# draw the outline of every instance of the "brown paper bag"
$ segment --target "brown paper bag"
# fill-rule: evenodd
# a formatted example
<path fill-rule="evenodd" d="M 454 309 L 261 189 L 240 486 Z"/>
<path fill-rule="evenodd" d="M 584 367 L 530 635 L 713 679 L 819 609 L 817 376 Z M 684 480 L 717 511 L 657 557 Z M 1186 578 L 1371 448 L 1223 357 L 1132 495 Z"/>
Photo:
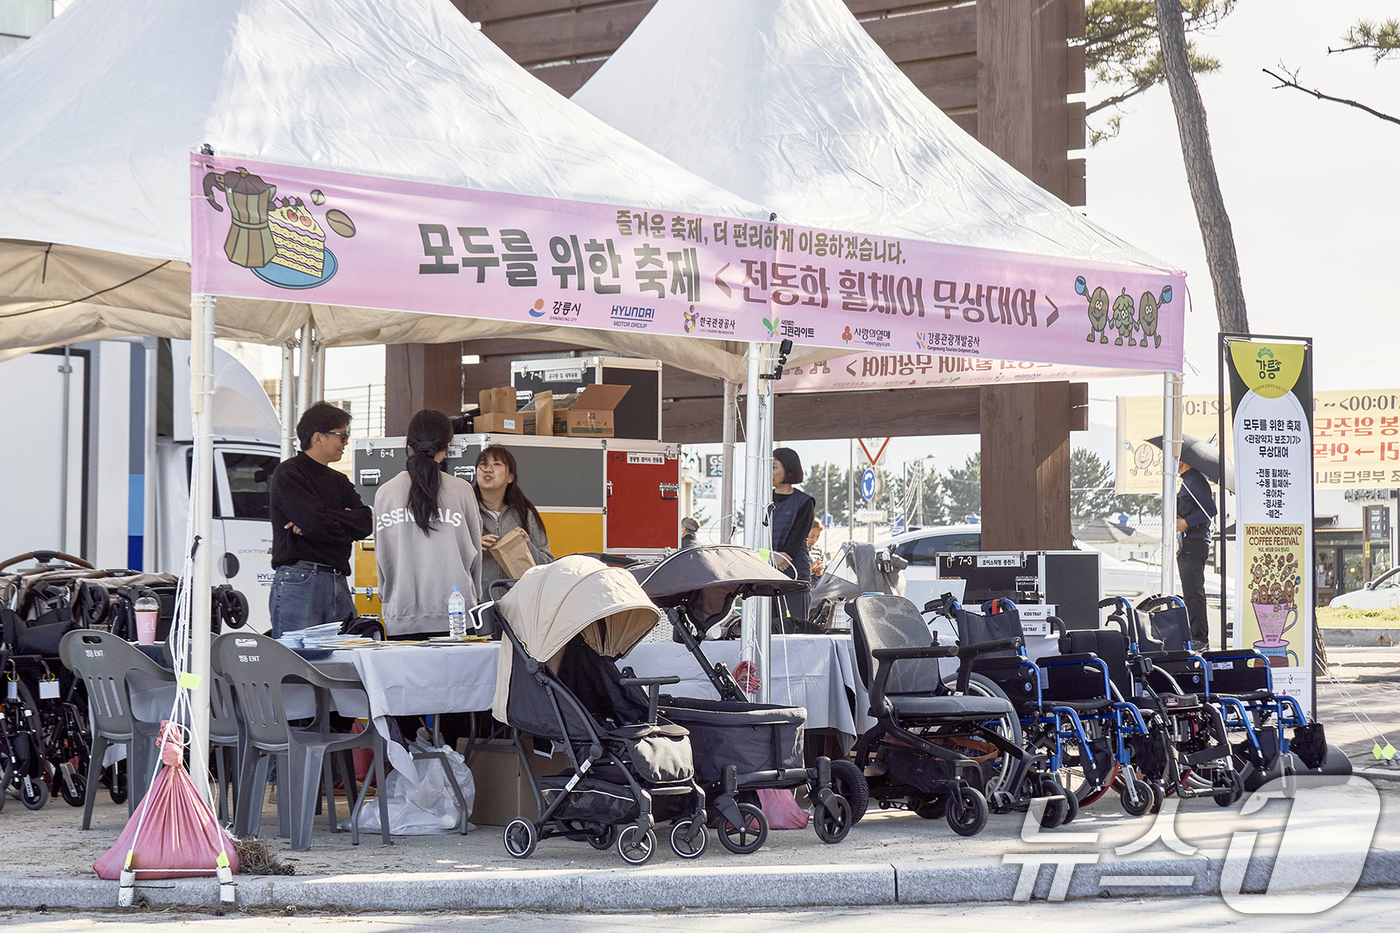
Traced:
<path fill-rule="evenodd" d="M 494 546 L 488 549 L 488 553 L 493 557 L 505 572 L 509 578 L 518 579 L 529 569 L 536 565 L 528 547 L 529 537 L 523 529 L 517 527 L 499 538 Z"/>

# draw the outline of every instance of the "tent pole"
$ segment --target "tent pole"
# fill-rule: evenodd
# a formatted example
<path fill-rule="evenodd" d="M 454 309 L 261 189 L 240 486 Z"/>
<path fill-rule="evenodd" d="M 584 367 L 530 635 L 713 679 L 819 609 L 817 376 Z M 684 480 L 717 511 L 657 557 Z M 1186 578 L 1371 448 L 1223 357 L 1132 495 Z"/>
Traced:
<path fill-rule="evenodd" d="M 733 538 L 734 522 L 734 482 L 737 391 L 737 385 L 729 380 L 725 380 L 724 385 L 722 429 L 722 458 L 720 534 L 721 544 L 730 544 Z"/>
<path fill-rule="evenodd" d="M 763 344 L 750 341 L 748 353 L 748 374 L 746 403 L 744 543 L 747 547 L 758 550 L 767 548 L 764 522 L 770 484 L 763 473 L 763 466 L 767 463 L 760 392 L 763 382 L 759 379 Z M 758 691 L 752 694 L 758 702 L 766 702 L 769 686 L 762 670 L 766 665 L 768 638 L 764 637 L 771 631 L 770 599 L 766 597 L 749 597 L 744 600 L 741 628 L 741 656 L 761 678 Z"/>
<path fill-rule="evenodd" d="M 310 407 L 311 401 L 311 370 L 313 365 L 312 342 L 312 330 L 309 320 L 300 330 L 300 362 L 297 380 L 297 405 L 294 414 L 298 417 Z"/>
<path fill-rule="evenodd" d="M 187 670 L 200 677 L 191 694 L 191 731 L 196 740 L 191 743 L 191 774 L 198 776 L 208 775 L 209 700 L 211 627 L 211 586 L 213 553 L 213 425 L 215 298 L 210 295 L 194 295 L 192 302 L 192 348 L 198 348 L 192 355 L 191 390 L 191 410 L 195 417 L 194 480 L 195 536 L 200 545 L 194 550 L 188 625 L 190 644 Z M 196 785 L 208 803 L 208 781 L 196 780 Z"/>
<path fill-rule="evenodd" d="M 157 407 L 159 352 L 159 339 L 145 336 L 142 340 L 145 353 L 145 383 L 143 473 L 143 527 L 142 570 L 151 573 L 158 565 L 158 538 L 156 512 L 157 484 L 157 440 L 158 420 Z"/>
<path fill-rule="evenodd" d="M 282 372 L 279 388 L 279 402 L 281 422 L 281 460 L 291 459 L 295 454 L 294 427 L 297 419 L 296 410 L 294 359 L 294 341 L 289 341 L 282 348 Z"/>
<path fill-rule="evenodd" d="M 1176 544 L 1176 512 L 1175 505 L 1177 478 L 1177 460 L 1180 450 L 1180 434 L 1179 415 L 1181 391 L 1181 374 L 1166 371 L 1164 378 L 1162 481 L 1162 548 L 1161 593 L 1166 594 L 1176 593 L 1175 574 Z"/>
<path fill-rule="evenodd" d="M 312 335 L 314 360 L 312 371 L 314 375 L 314 388 L 313 401 L 317 402 L 324 401 L 325 391 L 325 358 L 326 348 L 314 326 L 311 331 Z"/>

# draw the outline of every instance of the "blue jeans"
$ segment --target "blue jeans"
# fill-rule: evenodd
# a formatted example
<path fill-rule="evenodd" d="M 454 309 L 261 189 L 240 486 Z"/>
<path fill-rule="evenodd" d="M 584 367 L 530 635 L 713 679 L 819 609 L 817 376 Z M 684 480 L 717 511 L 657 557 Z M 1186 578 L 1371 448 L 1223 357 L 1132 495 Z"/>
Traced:
<path fill-rule="evenodd" d="M 284 565 L 276 569 L 269 597 L 271 621 L 271 635 L 275 638 L 290 632 L 329 622 L 342 622 L 356 615 L 347 579 L 331 571 L 317 570 L 294 565 Z"/>

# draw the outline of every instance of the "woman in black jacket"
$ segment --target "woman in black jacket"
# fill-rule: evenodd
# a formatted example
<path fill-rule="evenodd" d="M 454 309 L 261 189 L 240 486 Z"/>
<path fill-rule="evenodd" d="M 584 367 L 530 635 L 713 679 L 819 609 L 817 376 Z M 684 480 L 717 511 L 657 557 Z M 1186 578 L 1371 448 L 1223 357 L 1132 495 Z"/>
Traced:
<path fill-rule="evenodd" d="M 807 539 L 815 517 L 815 503 L 812 497 L 793 487 L 803 481 L 804 473 L 798 453 L 789 448 L 778 448 L 773 451 L 772 478 L 773 487 L 772 540 L 778 568 L 793 578 L 810 584 L 811 570 Z M 778 617 L 783 630 L 804 631 L 808 615 L 809 593 L 805 591 L 781 599 L 777 605 L 786 604 L 786 611 L 779 611 Z"/>

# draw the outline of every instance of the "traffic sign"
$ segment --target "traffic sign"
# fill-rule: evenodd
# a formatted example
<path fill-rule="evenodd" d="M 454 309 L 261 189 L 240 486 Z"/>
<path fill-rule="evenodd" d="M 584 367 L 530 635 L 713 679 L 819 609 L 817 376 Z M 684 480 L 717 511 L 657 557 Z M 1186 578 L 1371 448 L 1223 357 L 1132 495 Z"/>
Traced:
<path fill-rule="evenodd" d="M 860 491 L 863 498 L 868 501 L 874 498 L 876 494 L 877 481 L 876 472 L 872 466 L 865 469 L 861 476 L 860 483 Z"/>
<path fill-rule="evenodd" d="M 892 534 L 896 535 L 901 534 L 905 531 L 905 518 L 902 514 L 896 517 L 892 527 Z"/>
<path fill-rule="evenodd" d="M 880 458 L 891 440 L 890 436 L 882 438 L 859 438 L 858 443 L 872 466 L 878 465 Z"/>
<path fill-rule="evenodd" d="M 822 523 L 824 526 L 829 528 L 833 526 L 833 517 L 830 513 L 826 513 L 822 518 Z"/>
<path fill-rule="evenodd" d="M 858 509 L 855 514 L 856 523 L 875 524 L 885 523 L 887 517 L 887 512 L 883 509 Z"/>

